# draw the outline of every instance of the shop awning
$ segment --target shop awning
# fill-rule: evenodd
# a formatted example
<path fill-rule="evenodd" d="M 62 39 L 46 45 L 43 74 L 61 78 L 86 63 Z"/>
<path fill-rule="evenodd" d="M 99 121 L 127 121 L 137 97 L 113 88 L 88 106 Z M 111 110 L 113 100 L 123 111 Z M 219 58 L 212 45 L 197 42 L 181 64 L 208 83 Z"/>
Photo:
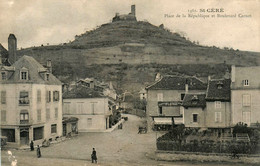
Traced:
<path fill-rule="evenodd" d="M 154 124 L 159 124 L 157 125 L 162 124 L 163 124 L 166 125 L 164 124 L 171 125 L 172 125 L 172 118 L 154 118 Z"/>

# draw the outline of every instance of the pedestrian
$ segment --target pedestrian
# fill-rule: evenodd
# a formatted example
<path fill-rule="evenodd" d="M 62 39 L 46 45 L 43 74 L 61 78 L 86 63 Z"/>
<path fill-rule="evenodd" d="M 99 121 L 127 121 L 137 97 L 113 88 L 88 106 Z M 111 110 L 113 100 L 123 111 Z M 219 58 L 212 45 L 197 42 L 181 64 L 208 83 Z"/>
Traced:
<path fill-rule="evenodd" d="M 40 158 L 41 157 L 41 153 L 39 145 L 37 145 L 37 157 Z"/>
<path fill-rule="evenodd" d="M 91 155 L 92 161 L 93 164 L 94 162 L 97 163 L 97 157 L 96 152 L 94 147 Z"/>
<path fill-rule="evenodd" d="M 34 144 L 32 140 L 30 144 L 31 151 L 34 151 Z"/>

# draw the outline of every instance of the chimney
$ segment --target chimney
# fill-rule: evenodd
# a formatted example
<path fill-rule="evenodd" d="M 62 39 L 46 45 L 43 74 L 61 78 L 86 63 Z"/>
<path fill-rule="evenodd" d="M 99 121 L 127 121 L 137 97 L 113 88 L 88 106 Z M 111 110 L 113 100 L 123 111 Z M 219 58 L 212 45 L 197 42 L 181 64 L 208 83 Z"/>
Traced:
<path fill-rule="evenodd" d="M 50 72 L 48 73 L 52 73 L 52 64 L 50 59 L 48 59 L 46 64 L 47 70 Z"/>
<path fill-rule="evenodd" d="M 211 78 L 210 74 L 208 77 L 208 84 L 210 82 Z"/>
<path fill-rule="evenodd" d="M 161 77 L 160 73 L 157 73 L 155 79 L 155 81 L 159 81 L 161 78 Z"/>
<path fill-rule="evenodd" d="M 17 40 L 14 34 L 10 34 L 8 38 L 8 58 L 11 64 L 14 64 L 16 62 L 16 58 L 17 44 Z"/>
<path fill-rule="evenodd" d="M 186 78 L 185 87 L 185 93 L 188 93 L 188 80 Z"/>
<path fill-rule="evenodd" d="M 113 85 L 111 80 L 109 83 L 109 89 L 113 90 L 111 89 L 113 89 Z"/>
<path fill-rule="evenodd" d="M 135 5 L 131 5 L 131 13 L 134 17 L 136 14 Z"/>
<path fill-rule="evenodd" d="M 235 73 L 236 75 L 235 70 L 235 65 L 232 65 L 231 68 L 231 81 L 234 82 L 235 82 Z"/>

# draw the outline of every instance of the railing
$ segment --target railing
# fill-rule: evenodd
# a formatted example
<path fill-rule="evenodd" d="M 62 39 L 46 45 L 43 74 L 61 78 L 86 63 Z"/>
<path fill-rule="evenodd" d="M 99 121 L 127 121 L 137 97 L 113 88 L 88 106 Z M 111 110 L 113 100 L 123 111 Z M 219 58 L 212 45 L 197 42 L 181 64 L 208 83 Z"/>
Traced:
<path fill-rule="evenodd" d="M 29 120 L 20 120 L 20 124 L 29 124 Z"/>
<path fill-rule="evenodd" d="M 248 134 L 244 133 L 237 133 L 236 136 L 236 141 L 250 142 L 250 138 L 249 138 Z"/>

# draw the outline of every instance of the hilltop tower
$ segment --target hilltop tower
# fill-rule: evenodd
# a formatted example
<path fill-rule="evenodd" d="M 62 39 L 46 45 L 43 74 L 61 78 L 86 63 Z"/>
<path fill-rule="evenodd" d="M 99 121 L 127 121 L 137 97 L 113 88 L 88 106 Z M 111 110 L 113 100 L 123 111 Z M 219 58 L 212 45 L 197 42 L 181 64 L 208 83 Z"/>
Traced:
<path fill-rule="evenodd" d="M 136 12 L 135 5 L 131 5 L 131 14 L 134 16 L 136 16 Z"/>
<path fill-rule="evenodd" d="M 14 64 L 12 63 L 16 62 L 16 58 L 17 44 L 17 40 L 14 34 L 10 34 L 8 38 L 8 54 L 9 52 L 8 58 L 11 64 Z"/>

